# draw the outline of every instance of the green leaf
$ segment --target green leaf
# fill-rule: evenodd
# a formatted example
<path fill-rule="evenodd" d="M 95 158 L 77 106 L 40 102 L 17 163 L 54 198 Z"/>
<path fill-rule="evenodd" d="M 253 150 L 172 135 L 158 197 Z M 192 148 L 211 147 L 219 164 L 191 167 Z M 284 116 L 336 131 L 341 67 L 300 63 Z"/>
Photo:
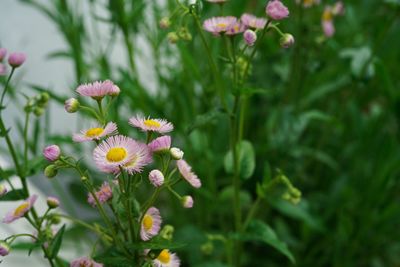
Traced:
<path fill-rule="evenodd" d="M 219 110 L 217 108 L 206 113 L 196 116 L 193 122 L 188 128 L 186 131 L 188 135 L 189 134 L 195 129 L 206 125 L 212 123 L 222 112 Z"/>
<path fill-rule="evenodd" d="M 49 256 L 52 260 L 53 259 L 56 257 L 57 257 L 59 250 L 60 250 L 64 232 L 65 230 L 65 223 L 57 233 L 54 238 L 50 244 L 49 249 Z"/>
<path fill-rule="evenodd" d="M 273 247 L 288 258 L 294 265 L 295 261 L 294 257 L 288 248 L 287 244 L 280 240 L 274 230 L 268 225 L 263 222 L 258 220 L 255 220 L 249 223 L 246 233 L 240 236 L 241 239 L 248 241 L 260 241 L 265 243 Z"/>
<path fill-rule="evenodd" d="M 5 195 L 1 197 L 0 196 L 0 201 L 15 201 L 25 199 L 28 197 L 24 192 L 25 191 L 21 189 L 17 189 L 9 192 Z"/>
<path fill-rule="evenodd" d="M 255 153 L 252 144 L 248 141 L 243 140 L 237 147 L 238 158 L 239 166 L 239 173 L 241 178 L 246 179 L 250 178 L 253 174 L 255 169 Z M 226 155 L 224 160 L 224 164 L 226 172 L 231 174 L 234 172 L 233 155 L 232 151 L 229 151 Z"/>
<path fill-rule="evenodd" d="M 4 180 L 16 174 L 16 171 L 13 169 L 9 169 L 3 170 L 1 167 L 0 170 L 0 181 Z"/>

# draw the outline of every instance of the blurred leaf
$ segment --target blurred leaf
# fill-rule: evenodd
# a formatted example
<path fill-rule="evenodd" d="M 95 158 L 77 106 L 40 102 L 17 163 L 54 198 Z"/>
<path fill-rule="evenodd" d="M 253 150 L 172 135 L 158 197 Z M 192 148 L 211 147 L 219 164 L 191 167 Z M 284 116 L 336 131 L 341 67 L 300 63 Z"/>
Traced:
<path fill-rule="evenodd" d="M 188 128 L 186 131 L 187 134 L 189 134 L 194 130 L 201 127 L 212 123 L 216 118 L 222 114 L 222 112 L 221 111 L 217 109 L 214 109 L 206 113 L 196 116 L 193 122 Z"/>
<path fill-rule="evenodd" d="M 161 236 L 157 236 L 148 241 L 144 242 L 140 242 L 135 244 L 130 243 L 126 245 L 129 248 L 141 250 L 148 249 L 154 250 L 161 249 L 174 249 L 181 248 L 185 246 L 185 244 L 181 243 L 174 242 L 163 238 Z"/>
<path fill-rule="evenodd" d="M 48 60 L 49 59 L 60 58 L 72 58 L 72 54 L 68 51 L 54 51 L 56 52 L 52 52 L 47 55 Z"/>
<path fill-rule="evenodd" d="M 248 141 L 242 141 L 237 147 L 238 156 L 239 170 L 240 177 L 246 179 L 250 178 L 253 174 L 255 169 L 255 153 L 252 144 Z M 233 154 L 230 150 L 226 155 L 224 160 L 224 164 L 226 172 L 232 174 L 234 173 L 234 169 Z"/>
<path fill-rule="evenodd" d="M 374 72 L 374 67 L 370 62 L 372 55 L 373 57 L 372 52 L 370 48 L 366 46 L 359 48 L 350 48 L 344 49 L 340 52 L 340 56 L 343 58 L 350 58 L 351 60 L 351 68 L 352 72 L 356 77 L 360 77 L 363 73 L 365 67 L 366 68 L 368 76 L 373 76 Z"/>
<path fill-rule="evenodd" d="M 9 192 L 5 195 L 1 197 L 0 196 L 0 201 L 13 201 L 26 199 L 28 197 L 25 193 L 24 190 L 20 189 L 16 189 Z"/>
<path fill-rule="evenodd" d="M 62 239 L 63 241 L 63 236 L 65 229 L 65 224 L 64 224 L 57 233 L 51 242 L 49 246 L 49 257 L 52 259 L 54 259 L 58 254 L 61 247 Z"/>
<path fill-rule="evenodd" d="M 239 235 L 239 238 L 246 241 L 258 241 L 263 242 L 273 247 L 288 258 L 294 265 L 295 262 L 294 257 L 288 248 L 286 243 L 280 240 L 273 229 L 268 225 L 261 221 L 257 220 L 250 221 L 250 223 L 244 234 Z"/>

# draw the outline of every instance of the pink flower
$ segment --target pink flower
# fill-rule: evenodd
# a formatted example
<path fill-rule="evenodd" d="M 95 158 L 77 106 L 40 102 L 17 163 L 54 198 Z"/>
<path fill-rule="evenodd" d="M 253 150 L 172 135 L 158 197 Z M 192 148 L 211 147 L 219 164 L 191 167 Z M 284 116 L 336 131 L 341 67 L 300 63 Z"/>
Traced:
<path fill-rule="evenodd" d="M 162 172 L 156 169 L 154 170 L 152 170 L 149 174 L 149 179 L 152 184 L 156 187 L 160 187 L 164 182 L 164 176 Z"/>
<path fill-rule="evenodd" d="M 325 20 L 323 21 L 322 22 L 322 26 L 324 34 L 327 37 L 331 37 L 333 36 L 335 32 L 335 28 L 333 22 L 333 20 Z"/>
<path fill-rule="evenodd" d="M 164 136 L 162 136 L 155 139 L 151 142 L 148 145 L 152 153 L 157 153 L 168 152 L 171 146 L 171 137 L 166 135 Z"/>
<path fill-rule="evenodd" d="M 243 35 L 245 41 L 248 46 L 253 46 L 255 43 L 257 39 L 257 37 L 256 33 L 252 30 L 246 30 Z"/>
<path fill-rule="evenodd" d="M 228 16 L 226 17 L 213 17 L 204 21 L 203 26 L 203 28 L 207 31 L 212 33 L 216 36 L 218 36 L 223 33 L 225 33 L 235 25 L 237 24 L 237 18 L 232 16 Z"/>
<path fill-rule="evenodd" d="M 11 211 L 7 213 L 2 222 L 8 224 L 24 216 L 32 207 L 37 199 L 38 196 L 36 195 L 32 195 L 16 208 L 16 209 Z"/>
<path fill-rule="evenodd" d="M 0 76 L 2 76 L 6 75 L 7 71 L 7 69 L 6 65 L 5 65 L 1 63 L 0 64 Z"/>
<path fill-rule="evenodd" d="M 70 267 L 103 267 L 104 265 L 100 263 L 98 263 L 91 259 L 87 257 L 82 257 L 72 261 L 70 265 Z"/>
<path fill-rule="evenodd" d="M 154 207 L 150 207 L 147 211 L 142 220 L 141 225 L 140 235 L 142 240 L 145 241 L 149 240 L 153 237 L 159 233 L 161 226 L 162 221 L 159 210 Z"/>
<path fill-rule="evenodd" d="M 4 48 L 0 48 L 0 62 L 2 62 L 5 57 L 7 53 L 7 50 Z"/>
<path fill-rule="evenodd" d="M 46 147 L 43 149 L 43 155 L 47 160 L 51 162 L 55 161 L 59 158 L 61 154 L 61 150 L 60 150 L 59 146 L 55 145 L 51 145 Z"/>
<path fill-rule="evenodd" d="M 180 173 L 185 180 L 194 187 L 196 188 L 200 188 L 201 186 L 201 182 L 200 180 L 196 174 L 192 172 L 192 168 L 191 167 L 185 160 L 182 159 L 177 161 L 177 166 Z"/>
<path fill-rule="evenodd" d="M 164 119 L 157 119 L 145 118 L 140 116 L 136 116 L 129 119 L 129 124 L 134 127 L 138 128 L 145 132 L 149 131 L 156 132 L 162 134 L 169 132 L 170 132 L 174 129 L 173 124 Z"/>
<path fill-rule="evenodd" d="M 17 52 L 13 52 L 15 53 L 11 53 L 8 59 L 8 64 L 14 68 L 16 68 L 20 66 L 24 63 L 26 59 L 26 55 L 23 53 Z"/>
<path fill-rule="evenodd" d="M 175 253 L 171 253 L 169 250 L 165 249 L 161 251 L 157 258 L 153 260 L 153 266 L 156 267 L 179 267 L 180 265 L 180 260 L 176 255 Z"/>
<path fill-rule="evenodd" d="M 95 127 L 83 130 L 79 133 L 73 134 L 73 141 L 76 142 L 84 142 L 88 141 L 99 140 L 109 135 L 114 135 L 118 133 L 116 124 L 112 122 L 109 122 L 104 128 L 102 127 Z"/>
<path fill-rule="evenodd" d="M 238 21 L 234 23 L 230 25 L 230 26 L 227 30 L 225 34 L 228 35 L 235 35 L 241 33 L 245 31 L 245 26 L 239 21 Z"/>
<path fill-rule="evenodd" d="M 335 3 L 332 9 L 332 13 L 334 16 L 343 15 L 344 15 L 345 11 L 344 5 L 342 1 L 339 1 Z"/>
<path fill-rule="evenodd" d="M 120 172 L 120 167 L 130 173 L 140 172 L 145 165 L 149 164 L 152 160 L 150 151 L 147 145 L 136 141 L 131 138 L 120 135 L 109 137 L 101 143 L 94 149 L 93 156 L 95 163 L 100 170 L 107 173 L 112 173 L 116 174 Z"/>
<path fill-rule="evenodd" d="M 194 203 L 193 198 L 190 196 L 184 196 L 182 199 L 182 204 L 184 208 L 192 208 Z"/>
<path fill-rule="evenodd" d="M 119 95 L 120 91 L 119 87 L 115 85 L 112 81 L 108 80 L 102 82 L 101 81 L 97 81 L 93 83 L 83 84 L 79 86 L 76 90 L 76 92 L 82 96 L 88 96 L 94 98 L 92 99 L 100 100 L 105 96 L 114 96 Z"/>
<path fill-rule="evenodd" d="M 246 13 L 241 16 L 241 21 L 247 28 L 256 29 L 262 29 L 266 26 L 267 20 L 263 18 L 259 18 L 251 14 Z"/>
<path fill-rule="evenodd" d="M 112 189 L 108 182 L 104 182 L 101 187 L 99 191 L 95 192 L 95 194 L 100 204 L 103 204 L 110 200 L 112 197 L 113 196 Z M 96 202 L 91 193 L 89 193 L 88 196 L 88 203 L 94 207 L 96 206 Z"/>
<path fill-rule="evenodd" d="M 288 17 L 289 15 L 289 11 L 287 7 L 279 0 L 271 0 L 273 1 L 269 1 L 266 8 L 266 14 L 271 18 L 274 20 L 281 20 Z"/>

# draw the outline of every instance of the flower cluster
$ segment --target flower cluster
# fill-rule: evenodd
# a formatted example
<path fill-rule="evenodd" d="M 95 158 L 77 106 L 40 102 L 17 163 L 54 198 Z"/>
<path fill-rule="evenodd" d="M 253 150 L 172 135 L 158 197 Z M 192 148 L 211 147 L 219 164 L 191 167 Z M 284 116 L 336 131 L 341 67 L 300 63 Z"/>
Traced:
<path fill-rule="evenodd" d="M 192 208 L 194 201 L 191 195 L 182 196 L 173 190 L 173 186 L 182 179 L 195 188 L 201 187 L 201 181 L 193 171 L 191 166 L 183 159 L 184 153 L 181 149 L 172 146 L 172 138 L 168 134 L 174 130 L 173 124 L 164 119 L 147 117 L 136 115 L 127 120 L 127 124 L 144 133 L 146 142 L 119 133 L 117 124 L 113 122 L 107 122 L 107 109 L 102 108 L 105 100 L 109 98 L 109 103 L 103 106 L 108 107 L 114 97 L 120 93 L 120 89 L 111 81 L 99 81 L 79 86 L 76 91 L 82 96 L 91 98 L 97 102 L 97 108 L 81 105 L 78 99 L 72 98 L 65 102 L 65 108 L 67 112 L 72 113 L 82 109 L 94 114 L 98 121 L 94 127 L 84 129 L 72 135 L 72 140 L 77 143 L 90 142 L 94 145 L 92 156 L 92 161 L 99 171 L 112 177 L 112 182 L 104 181 L 97 191 L 88 172 L 80 170 L 79 162 L 72 157 L 65 155 L 57 145 L 51 145 L 44 148 L 43 155 L 51 164 L 45 168 L 45 174 L 49 177 L 56 177 L 58 169 L 67 168 L 75 168 L 81 176 L 81 180 L 89 191 L 87 200 L 90 205 L 100 211 L 104 210 L 107 206 L 111 208 L 122 231 L 125 229 L 124 224 L 128 226 L 124 237 L 137 235 L 134 229 L 139 229 L 138 235 L 142 241 L 147 242 L 160 235 L 162 219 L 160 210 L 154 206 L 156 197 L 161 190 L 165 189 L 171 192 L 181 203 L 184 208 Z M 155 190 L 155 195 L 143 204 L 139 211 L 132 212 L 132 193 L 140 183 L 143 173 L 148 170 L 148 180 Z M 145 252 L 153 266 L 170 266 L 177 267 L 180 263 L 179 258 L 165 248 L 156 255 L 150 250 Z M 103 266 L 91 259 L 84 257 L 71 262 L 71 266 Z M 127 222 L 120 218 L 118 212 L 122 207 L 127 212 L 124 216 Z M 59 205 L 49 198 L 48 203 L 49 207 L 54 207 Z M 153 168 L 161 161 L 161 167 Z M 177 177 L 174 173 L 180 173 Z M 118 239 L 118 235 L 112 238 Z"/>
<path fill-rule="evenodd" d="M 267 18 L 257 17 L 255 15 L 247 13 L 242 14 L 240 18 L 237 18 L 233 16 L 222 16 L 209 18 L 203 22 L 203 29 L 218 37 L 222 35 L 233 36 L 239 34 L 243 34 L 244 41 L 249 46 L 253 46 L 257 40 L 257 31 L 264 31 L 272 21 L 277 21 L 285 19 L 289 16 L 289 10 L 281 1 L 277 0 L 268 1 L 265 11 Z M 272 29 L 277 29 L 277 31 L 281 36 L 281 46 L 285 48 L 291 46 L 294 42 L 293 36 L 289 34 L 283 34 L 274 24 Z M 219 3 L 219 1 L 210 1 L 208 2 Z M 287 38 L 290 35 L 291 39 Z"/>
<path fill-rule="evenodd" d="M 334 17 L 343 15 L 345 10 L 344 9 L 344 5 L 342 1 L 337 1 L 333 6 L 329 5 L 325 6 L 324 12 L 323 12 L 321 20 L 321 23 L 324 34 L 328 38 L 333 36 L 335 34 Z"/>

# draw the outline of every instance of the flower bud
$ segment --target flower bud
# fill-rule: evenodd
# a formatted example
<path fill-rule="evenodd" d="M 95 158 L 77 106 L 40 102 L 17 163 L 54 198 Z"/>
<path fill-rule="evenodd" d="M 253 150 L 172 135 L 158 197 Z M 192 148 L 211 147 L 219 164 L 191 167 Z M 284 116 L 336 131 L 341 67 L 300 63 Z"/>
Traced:
<path fill-rule="evenodd" d="M 0 184 L 0 197 L 4 196 L 8 191 L 6 187 L 4 185 Z"/>
<path fill-rule="evenodd" d="M 7 50 L 4 48 L 0 48 L 0 62 L 2 62 L 5 57 L 7 53 Z"/>
<path fill-rule="evenodd" d="M 165 225 L 160 232 L 160 236 L 165 239 L 168 240 L 172 240 L 174 231 L 174 227 L 170 225 Z"/>
<path fill-rule="evenodd" d="M 88 177 L 84 176 L 82 176 L 81 179 L 82 182 L 86 182 L 88 179 Z"/>
<path fill-rule="evenodd" d="M 249 30 L 249 29 L 245 31 L 243 35 L 245 41 L 248 46 L 253 46 L 257 39 L 257 37 L 256 33 L 252 30 Z"/>
<path fill-rule="evenodd" d="M 280 43 L 281 47 L 286 48 L 287 48 L 291 47 L 294 43 L 295 41 L 293 35 L 286 33 L 280 38 Z"/>
<path fill-rule="evenodd" d="M 61 223 L 61 218 L 58 216 L 54 216 L 56 215 L 52 214 L 53 216 L 51 218 L 51 224 L 57 225 L 57 224 Z"/>
<path fill-rule="evenodd" d="M 266 13 L 271 19 L 276 20 L 281 20 L 288 17 L 289 15 L 289 11 L 287 7 L 279 0 L 271 0 L 273 1 L 269 1 L 266 8 Z"/>
<path fill-rule="evenodd" d="M 43 149 L 43 155 L 48 161 L 53 162 L 57 160 L 60 156 L 61 155 L 61 151 L 59 147 L 60 146 L 55 145 L 51 145 L 46 147 Z"/>
<path fill-rule="evenodd" d="M 169 34 L 168 32 L 167 38 L 170 43 L 173 44 L 177 43 L 177 42 L 179 39 L 179 37 L 177 33 L 175 32 L 170 32 Z"/>
<path fill-rule="evenodd" d="M 79 101 L 77 99 L 73 98 L 70 98 L 66 100 L 64 104 L 65 110 L 69 113 L 75 113 L 79 109 L 80 105 Z"/>
<path fill-rule="evenodd" d="M 58 207 L 59 207 L 60 203 L 58 198 L 54 197 L 48 197 L 47 200 L 47 204 L 50 209 L 54 209 Z"/>
<path fill-rule="evenodd" d="M 192 40 L 192 36 L 188 29 L 185 27 L 181 27 L 179 30 L 178 35 L 182 40 L 186 41 L 190 41 Z"/>
<path fill-rule="evenodd" d="M 44 171 L 45 176 L 49 178 L 52 178 L 56 176 L 58 172 L 57 168 L 56 166 L 52 164 L 52 165 L 47 166 Z"/>
<path fill-rule="evenodd" d="M 171 23 L 168 17 L 165 17 L 161 19 L 159 23 L 159 27 L 162 29 L 166 29 L 170 27 Z"/>
<path fill-rule="evenodd" d="M 0 256 L 6 256 L 8 255 L 10 251 L 10 247 L 9 244 L 4 241 L 0 241 Z"/>
<path fill-rule="evenodd" d="M 171 157 L 175 160 L 179 160 L 183 158 L 184 152 L 178 148 L 174 147 L 170 149 L 170 153 Z"/>
<path fill-rule="evenodd" d="M 33 114 L 34 112 L 35 116 L 39 117 L 39 116 L 43 115 L 43 114 L 45 110 L 46 109 L 44 109 L 40 107 L 35 107 L 33 110 Z"/>
<path fill-rule="evenodd" d="M 26 55 L 24 53 L 20 53 L 16 52 L 15 53 L 11 53 L 8 59 L 8 61 L 9 65 L 13 67 L 13 68 L 17 68 L 21 66 L 25 61 L 26 59 Z"/>
<path fill-rule="evenodd" d="M 156 169 L 154 170 L 152 170 L 149 174 L 149 179 L 152 184 L 156 187 L 157 187 L 161 186 L 164 182 L 164 176 L 162 172 Z"/>
<path fill-rule="evenodd" d="M 48 102 L 50 98 L 50 95 L 46 92 L 42 92 L 39 96 L 38 102 L 42 105 L 46 105 Z"/>
<path fill-rule="evenodd" d="M 186 196 L 182 197 L 182 204 L 184 208 L 192 208 L 194 203 L 193 198 L 190 196 Z"/>

